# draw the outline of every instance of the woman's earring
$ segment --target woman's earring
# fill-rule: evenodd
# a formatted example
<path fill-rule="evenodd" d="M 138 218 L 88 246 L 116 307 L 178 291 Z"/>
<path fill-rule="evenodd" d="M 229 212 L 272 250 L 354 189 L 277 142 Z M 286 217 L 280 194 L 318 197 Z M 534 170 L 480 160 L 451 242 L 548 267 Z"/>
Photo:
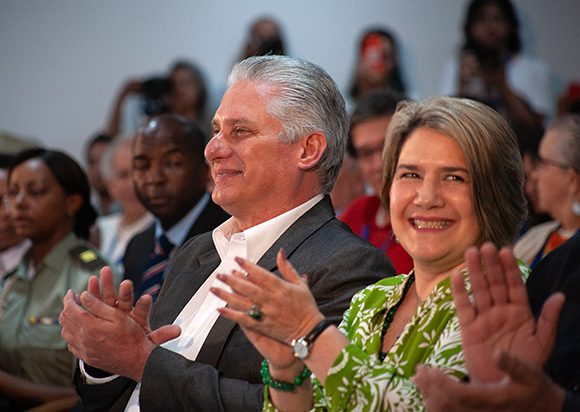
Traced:
<path fill-rule="evenodd" d="M 572 202 L 571 206 L 572 212 L 573 212 L 575 216 L 580 216 L 580 202 L 575 200 L 575 201 Z"/>

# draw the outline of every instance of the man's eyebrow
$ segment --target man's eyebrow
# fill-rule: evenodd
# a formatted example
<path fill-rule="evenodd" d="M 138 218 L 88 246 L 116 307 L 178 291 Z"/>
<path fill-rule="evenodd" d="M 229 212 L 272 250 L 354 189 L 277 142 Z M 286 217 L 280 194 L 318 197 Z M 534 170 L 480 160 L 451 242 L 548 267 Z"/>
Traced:
<path fill-rule="evenodd" d="M 238 117 L 240 118 L 231 118 L 225 119 L 221 122 L 227 125 L 242 124 L 253 124 L 254 122 L 247 118 L 243 117 Z M 214 118 L 211 123 L 212 127 L 218 125 L 218 121 Z"/>

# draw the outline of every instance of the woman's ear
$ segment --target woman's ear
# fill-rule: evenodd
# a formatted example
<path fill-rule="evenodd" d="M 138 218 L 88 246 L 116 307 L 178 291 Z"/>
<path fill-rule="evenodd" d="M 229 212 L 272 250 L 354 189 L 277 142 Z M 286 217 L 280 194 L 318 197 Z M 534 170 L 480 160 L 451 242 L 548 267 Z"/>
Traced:
<path fill-rule="evenodd" d="M 74 217 L 78 211 L 79 211 L 83 204 L 83 199 L 81 195 L 79 194 L 69 194 L 71 195 L 67 195 L 66 202 L 66 212 L 68 217 Z"/>
<path fill-rule="evenodd" d="M 300 141 L 300 156 L 298 162 L 298 168 L 306 170 L 311 169 L 317 166 L 325 151 L 327 146 L 326 137 L 321 133 L 317 132 L 309 135 Z"/>

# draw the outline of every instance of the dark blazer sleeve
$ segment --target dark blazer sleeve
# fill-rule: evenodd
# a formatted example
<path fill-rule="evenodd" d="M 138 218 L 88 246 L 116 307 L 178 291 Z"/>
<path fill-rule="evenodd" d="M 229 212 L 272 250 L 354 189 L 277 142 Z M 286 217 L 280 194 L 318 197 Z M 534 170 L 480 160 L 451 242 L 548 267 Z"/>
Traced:
<path fill-rule="evenodd" d="M 216 322 L 195 362 L 189 361 L 182 356 L 158 347 L 149 358 L 141 385 L 141 407 L 143 411 L 153 411 L 162 408 L 181 410 L 242 411 L 261 411 L 263 406 L 263 387 L 259 373 L 261 357 L 235 323 L 220 316 Z M 343 312 L 348 308 L 350 300 L 355 293 L 366 286 L 394 273 L 392 265 L 381 251 L 354 235 L 347 226 L 335 219 L 332 214 L 322 225 L 319 221 L 316 231 L 308 221 L 289 229 L 260 260 L 259 264 L 276 272 L 275 258 L 280 246 L 284 248 L 290 260 L 299 272 L 308 274 L 310 287 L 322 312 L 336 323 L 340 321 Z M 167 281 L 159 300 L 177 296 L 175 288 L 184 284 L 185 279 L 176 277 Z M 185 260 L 175 259 L 172 264 L 184 267 Z M 180 309 L 187 302 L 175 303 Z"/>
<path fill-rule="evenodd" d="M 142 411 L 175 410 L 208 411 L 261 411 L 263 404 L 263 387 L 259 373 L 261 358 L 238 326 L 223 317 L 219 317 L 205 341 L 196 361 L 191 361 L 180 355 L 160 347 L 156 348 L 148 359 L 141 384 L 140 403 Z M 320 206 L 314 208 L 286 231 L 266 253 L 258 263 L 269 270 L 276 272 L 275 256 L 281 247 L 285 250 L 289 259 L 300 273 L 308 274 L 310 286 L 322 312 L 337 323 L 346 309 L 354 293 L 386 276 L 394 274 L 394 270 L 382 252 L 353 234 L 346 226 L 335 219 L 329 200 L 325 199 Z M 155 306 L 152 316 L 152 324 L 154 328 L 173 321 L 197 289 L 219 264 L 219 259 L 211 241 L 211 234 L 206 234 L 194 238 L 178 250 L 168 269 L 169 273 Z"/>
<path fill-rule="evenodd" d="M 87 412 L 98 412 L 102 411 L 119 412 L 123 412 L 134 388 L 137 383 L 125 377 L 119 377 L 108 383 L 94 385 L 83 383 L 80 370 L 77 366 L 73 379 L 75 388 L 81 400 L 82 406 L 81 410 Z"/>
<path fill-rule="evenodd" d="M 565 397 L 565 401 L 562 410 L 562 412 L 576 412 L 580 411 L 580 393 L 567 391 Z"/>
<path fill-rule="evenodd" d="M 539 316 L 542 307 L 547 298 L 556 291 L 564 292 L 566 299 L 560 315 L 555 343 L 553 351 L 545 366 L 545 371 L 555 382 L 567 390 L 580 394 L 580 328 L 578 324 L 580 316 L 580 234 L 577 234 L 545 257 L 534 269 L 526 284 L 531 307 L 535 317 Z"/>

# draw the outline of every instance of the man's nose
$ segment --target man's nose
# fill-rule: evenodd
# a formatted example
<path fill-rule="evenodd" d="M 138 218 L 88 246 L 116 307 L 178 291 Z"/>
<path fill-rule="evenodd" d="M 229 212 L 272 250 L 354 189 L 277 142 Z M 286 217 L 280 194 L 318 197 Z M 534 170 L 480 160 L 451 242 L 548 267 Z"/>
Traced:
<path fill-rule="evenodd" d="M 162 166 L 160 165 L 152 165 L 147 171 L 145 175 L 145 179 L 147 183 L 152 184 L 158 184 L 166 180 L 164 171 Z"/>
<path fill-rule="evenodd" d="M 208 143 L 205 148 L 204 154 L 207 161 L 211 163 L 213 161 L 218 158 L 227 156 L 228 150 L 228 146 L 226 142 L 222 133 L 216 133 L 211 139 Z"/>

